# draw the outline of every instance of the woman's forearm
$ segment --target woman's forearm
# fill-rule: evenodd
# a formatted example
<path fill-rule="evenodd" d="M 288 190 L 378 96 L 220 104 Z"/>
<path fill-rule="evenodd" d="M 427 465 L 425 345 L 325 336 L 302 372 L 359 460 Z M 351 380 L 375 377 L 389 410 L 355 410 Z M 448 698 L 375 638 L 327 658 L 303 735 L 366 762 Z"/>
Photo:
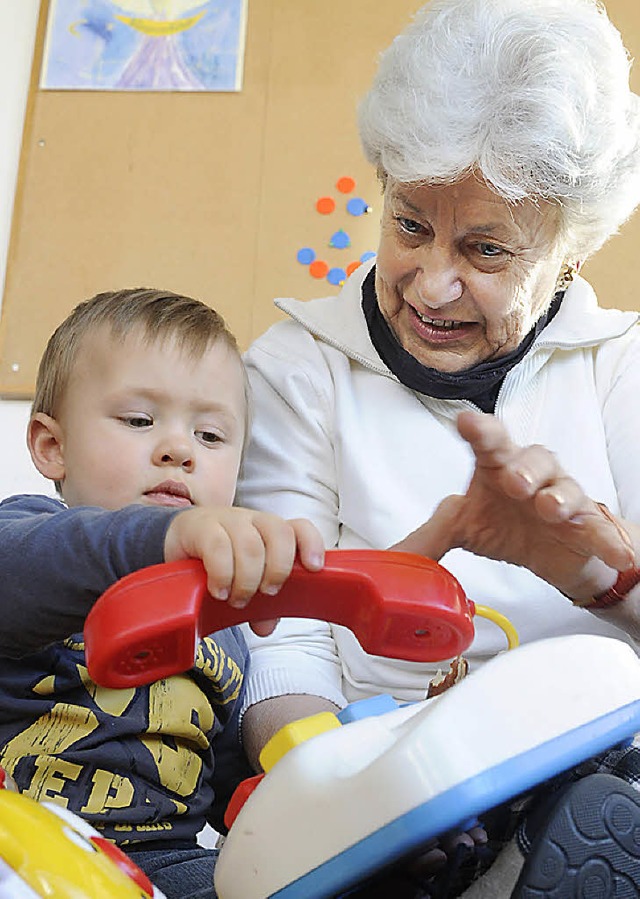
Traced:
<path fill-rule="evenodd" d="M 242 721 L 242 740 L 245 752 L 252 767 L 257 771 L 263 770 L 259 758 L 263 747 L 280 729 L 291 722 L 323 712 L 337 713 L 340 709 L 335 704 L 321 697 L 309 695 L 284 695 L 263 700 L 248 708 L 244 714 Z"/>

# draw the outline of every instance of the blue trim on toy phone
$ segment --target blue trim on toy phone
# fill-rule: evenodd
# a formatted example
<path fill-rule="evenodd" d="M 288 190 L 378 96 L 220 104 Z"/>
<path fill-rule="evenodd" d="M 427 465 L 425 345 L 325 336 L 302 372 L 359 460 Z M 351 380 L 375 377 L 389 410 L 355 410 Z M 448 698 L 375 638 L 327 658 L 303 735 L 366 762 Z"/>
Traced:
<path fill-rule="evenodd" d="M 343 725 L 347 724 L 370 717 L 378 716 L 397 709 L 401 707 L 399 703 L 389 694 L 380 694 L 375 696 L 366 698 L 352 702 L 346 706 L 337 713 L 337 717 Z"/>
<path fill-rule="evenodd" d="M 459 827 L 462 822 L 495 807 L 585 760 L 619 744 L 640 730 L 640 699 L 497 765 L 461 783 L 406 813 L 271 895 L 270 899 L 322 899 L 345 894 L 380 869 L 418 850 L 426 842 L 449 830 Z"/>

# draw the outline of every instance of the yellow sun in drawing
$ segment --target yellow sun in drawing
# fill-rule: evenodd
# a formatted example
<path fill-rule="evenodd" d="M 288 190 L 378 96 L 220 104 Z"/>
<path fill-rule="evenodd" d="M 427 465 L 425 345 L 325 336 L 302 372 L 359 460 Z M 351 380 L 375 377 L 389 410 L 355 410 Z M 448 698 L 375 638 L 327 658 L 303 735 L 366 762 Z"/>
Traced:
<path fill-rule="evenodd" d="M 201 4 L 202 0 L 195 2 L 191 0 L 125 0 L 114 4 L 127 13 L 134 13 L 134 15 L 115 15 L 118 20 L 140 32 L 153 37 L 163 37 L 176 34 L 192 27 L 203 17 L 204 11 L 192 16 L 183 15 Z"/>

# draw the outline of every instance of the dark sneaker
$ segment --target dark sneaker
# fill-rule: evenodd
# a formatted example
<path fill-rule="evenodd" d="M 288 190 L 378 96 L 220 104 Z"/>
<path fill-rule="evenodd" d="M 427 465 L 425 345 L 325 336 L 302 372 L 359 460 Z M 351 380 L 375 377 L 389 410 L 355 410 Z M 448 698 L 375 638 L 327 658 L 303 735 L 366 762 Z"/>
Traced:
<path fill-rule="evenodd" d="M 638 899 L 640 895 L 640 792 L 618 777 L 598 772 L 577 781 L 563 791 L 550 812 L 546 814 L 532 842 L 511 899 L 626 899 Z"/>

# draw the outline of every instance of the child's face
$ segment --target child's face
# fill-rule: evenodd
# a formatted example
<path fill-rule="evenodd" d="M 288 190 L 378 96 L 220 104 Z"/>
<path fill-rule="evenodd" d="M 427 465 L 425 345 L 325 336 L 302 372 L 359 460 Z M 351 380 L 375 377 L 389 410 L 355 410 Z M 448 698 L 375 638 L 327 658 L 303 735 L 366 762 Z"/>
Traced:
<path fill-rule="evenodd" d="M 62 496 L 70 506 L 93 505 L 114 510 L 133 503 L 179 507 L 193 505 L 230 505 L 233 500 L 244 438 L 246 411 L 242 365 L 236 353 L 221 339 L 212 345 L 199 360 L 182 353 L 173 339 L 147 345 L 135 331 L 117 344 L 106 329 L 87 337 L 79 352 L 57 420 L 62 433 L 60 448 L 63 461 Z"/>

